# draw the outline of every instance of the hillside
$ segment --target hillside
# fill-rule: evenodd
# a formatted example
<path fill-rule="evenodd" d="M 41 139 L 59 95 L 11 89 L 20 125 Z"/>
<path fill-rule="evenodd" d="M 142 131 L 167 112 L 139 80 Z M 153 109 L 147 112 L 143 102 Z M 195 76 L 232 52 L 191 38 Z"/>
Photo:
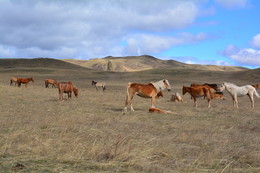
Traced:
<path fill-rule="evenodd" d="M 55 59 L 47 58 L 38 58 L 30 59 L 20 58 L 18 59 L 0 59 L 0 68 L 10 68 L 8 69 L 17 68 L 21 68 L 25 67 L 34 68 L 53 68 L 70 69 L 86 69 L 76 64 L 72 64 L 67 62 Z"/>
<path fill-rule="evenodd" d="M 67 62 L 85 67 L 90 68 L 97 70 L 107 71 L 124 72 L 130 72 L 148 70 L 152 69 L 165 68 L 186 69 L 210 70 L 217 71 L 244 71 L 246 68 L 230 66 L 226 66 L 204 65 L 187 64 L 172 60 L 163 60 L 147 55 L 144 55 L 140 56 L 136 56 L 118 57 L 114 57 L 110 56 L 103 58 L 98 58 L 87 60 L 63 59 L 66 63 Z"/>

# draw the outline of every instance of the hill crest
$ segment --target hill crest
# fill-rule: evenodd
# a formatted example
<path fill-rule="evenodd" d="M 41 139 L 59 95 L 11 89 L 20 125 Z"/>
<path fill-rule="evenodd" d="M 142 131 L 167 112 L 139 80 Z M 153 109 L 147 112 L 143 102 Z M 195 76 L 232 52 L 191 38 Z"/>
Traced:
<path fill-rule="evenodd" d="M 125 72 L 131 72 L 147 70 L 162 68 L 188 69 L 206 70 L 217 71 L 243 71 L 248 69 L 242 67 L 228 66 L 207 65 L 187 64 L 183 63 L 173 60 L 162 60 L 152 56 L 148 55 L 142 55 L 140 56 L 135 56 L 117 57 L 109 56 L 102 58 L 96 58 L 88 60 L 63 59 L 63 61 L 89 68 L 96 70 L 104 71 Z"/>

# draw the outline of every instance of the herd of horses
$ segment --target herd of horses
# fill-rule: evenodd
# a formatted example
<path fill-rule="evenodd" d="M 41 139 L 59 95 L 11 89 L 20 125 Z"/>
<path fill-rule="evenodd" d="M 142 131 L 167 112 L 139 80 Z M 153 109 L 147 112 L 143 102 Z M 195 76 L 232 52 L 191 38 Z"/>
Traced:
<path fill-rule="evenodd" d="M 224 82 L 220 85 L 214 84 L 210 84 L 206 83 L 202 85 L 198 84 L 193 84 L 189 87 L 183 85 L 182 92 L 183 96 L 188 92 L 194 101 L 194 106 L 197 107 L 197 97 L 204 97 L 207 101 L 210 108 L 210 103 L 212 99 L 220 99 L 224 100 L 226 99 L 223 95 L 223 91 L 225 90 L 231 95 L 233 102 L 234 107 L 238 108 L 238 102 L 237 97 L 244 96 L 249 96 L 251 103 L 251 107 L 254 108 L 254 95 L 260 99 L 260 96 L 256 90 L 259 88 L 259 84 L 240 86 L 228 82 Z M 156 82 L 151 82 L 147 84 L 135 83 L 128 83 L 126 90 L 126 97 L 124 111 L 127 111 L 127 108 L 130 106 L 131 111 L 134 111 L 132 104 L 133 97 L 136 95 L 143 98 L 151 98 L 151 108 L 149 108 L 149 112 L 153 112 L 168 113 L 165 111 L 155 108 L 155 103 L 156 99 L 163 96 L 162 91 L 166 89 L 171 92 L 171 85 L 167 79 L 163 79 Z M 58 88 L 59 94 L 59 100 L 63 100 L 63 93 L 67 93 L 68 97 L 68 100 L 71 99 L 72 91 L 77 98 L 78 94 L 78 88 L 71 82 L 58 82 L 53 79 L 45 79 L 45 87 L 48 88 L 50 84 L 54 88 Z M 30 81 L 34 82 L 33 78 L 10 78 L 10 85 L 17 85 L 19 88 L 23 83 L 26 88 Z M 101 82 L 92 81 L 92 85 L 94 85 L 97 91 L 100 86 L 104 92 L 106 90 L 105 83 Z M 178 93 L 174 93 L 169 101 L 173 101 L 184 102 L 180 94 Z"/>

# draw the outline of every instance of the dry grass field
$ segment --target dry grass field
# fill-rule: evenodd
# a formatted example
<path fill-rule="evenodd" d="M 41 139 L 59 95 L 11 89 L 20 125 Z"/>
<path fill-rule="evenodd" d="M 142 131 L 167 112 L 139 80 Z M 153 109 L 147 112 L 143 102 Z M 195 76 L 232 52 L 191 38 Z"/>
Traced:
<path fill-rule="evenodd" d="M 229 100 L 212 100 L 212 108 L 207 108 L 207 102 L 201 98 L 198 102 L 198 108 L 194 108 L 189 95 L 184 96 L 185 103 L 166 102 L 174 91 L 181 93 L 182 85 L 189 85 L 194 82 L 199 83 L 219 83 L 227 81 L 241 85 L 259 83 L 260 79 L 260 69 L 237 72 L 223 72 L 191 70 L 160 69 L 138 72 L 127 73 L 101 72 L 70 66 L 66 67 L 46 65 L 42 67 L 19 67 L 7 65 L 0 67 L 0 165 L 0 172 L 42 172 L 46 173 L 61 172 L 161 172 L 183 172 L 188 173 L 195 172 L 234 173 L 260 172 L 260 99 L 255 98 L 255 109 L 250 109 L 249 97 L 239 98 L 239 108 L 234 110 L 231 98 L 225 91 L 225 96 Z M 164 77 L 169 80 L 172 86 L 173 92 L 164 92 L 164 97 L 157 100 L 156 105 L 160 109 L 173 111 L 173 114 L 157 114 L 147 113 L 150 103 L 149 99 L 134 97 L 133 105 L 136 111 L 122 113 L 125 99 L 125 88 L 128 82 L 140 82 L 145 83 L 160 80 Z M 44 88 L 44 82 L 45 78 L 53 78 L 59 81 L 72 81 L 79 89 L 79 97 L 75 98 L 73 94 L 71 101 L 58 101 L 58 90 L 54 88 Z M 29 83 L 28 88 L 22 87 L 9 86 L 9 78 L 14 77 L 34 77 L 35 83 Z M 91 84 L 92 80 L 107 82 L 107 88 L 105 92 L 95 90 Z"/>

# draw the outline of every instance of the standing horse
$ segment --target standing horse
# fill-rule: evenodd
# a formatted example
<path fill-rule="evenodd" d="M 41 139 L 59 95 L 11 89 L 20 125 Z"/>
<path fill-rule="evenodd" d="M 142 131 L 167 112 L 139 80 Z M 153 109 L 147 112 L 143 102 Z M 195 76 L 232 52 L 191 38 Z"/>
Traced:
<path fill-rule="evenodd" d="M 25 87 L 27 87 L 27 86 L 30 81 L 34 82 L 33 78 L 17 78 L 18 87 L 22 86 L 21 85 L 21 84 L 25 84 Z"/>
<path fill-rule="evenodd" d="M 17 78 L 14 77 L 10 79 L 10 86 L 14 84 L 12 83 L 14 83 L 16 87 L 17 82 Z"/>
<path fill-rule="evenodd" d="M 161 95 L 161 91 L 165 90 L 163 89 L 168 89 L 168 91 L 171 91 L 171 87 L 168 81 L 169 80 L 164 79 L 157 82 L 154 82 L 146 84 L 132 83 L 128 83 L 127 89 L 127 93 L 126 97 L 125 106 L 124 110 L 127 111 L 127 107 L 130 103 L 131 110 L 134 111 L 133 107 L 132 106 L 132 100 L 135 94 L 141 97 L 146 98 L 151 98 L 152 108 L 155 108 L 155 100 Z"/>
<path fill-rule="evenodd" d="M 232 96 L 233 102 L 233 106 L 237 108 L 238 108 L 238 102 L 237 97 L 242 96 L 248 95 L 250 99 L 251 103 L 252 109 L 254 108 L 254 93 L 259 99 L 260 97 L 256 90 L 252 85 L 238 86 L 232 83 L 226 82 L 224 82 L 224 84 L 223 82 L 219 88 L 220 91 L 227 90 L 230 95 Z"/>
<path fill-rule="evenodd" d="M 52 79 L 46 79 L 45 82 L 45 88 L 49 88 L 49 84 L 53 85 L 51 86 L 53 87 L 51 88 L 56 87 L 58 86 L 58 82 L 56 80 Z"/>
<path fill-rule="evenodd" d="M 92 86 L 93 84 L 98 92 L 98 87 L 101 87 L 103 90 L 104 92 L 106 88 L 105 85 L 106 84 L 102 82 L 98 82 L 92 81 Z"/>
<path fill-rule="evenodd" d="M 210 102 L 212 98 L 211 91 L 210 92 L 210 87 L 206 86 L 201 86 L 187 87 L 183 86 L 183 95 L 185 95 L 187 91 L 191 96 L 193 98 L 195 107 L 197 107 L 197 97 L 201 97 L 203 96 L 207 98 L 208 104 L 209 109 L 210 107 Z"/>
<path fill-rule="evenodd" d="M 62 102 L 63 98 L 63 93 L 67 93 L 68 95 L 68 100 L 71 99 L 71 93 L 74 92 L 74 94 L 77 98 L 78 94 L 78 89 L 71 83 L 73 82 L 62 82 L 58 83 L 59 96 L 59 100 L 61 100 Z"/>

